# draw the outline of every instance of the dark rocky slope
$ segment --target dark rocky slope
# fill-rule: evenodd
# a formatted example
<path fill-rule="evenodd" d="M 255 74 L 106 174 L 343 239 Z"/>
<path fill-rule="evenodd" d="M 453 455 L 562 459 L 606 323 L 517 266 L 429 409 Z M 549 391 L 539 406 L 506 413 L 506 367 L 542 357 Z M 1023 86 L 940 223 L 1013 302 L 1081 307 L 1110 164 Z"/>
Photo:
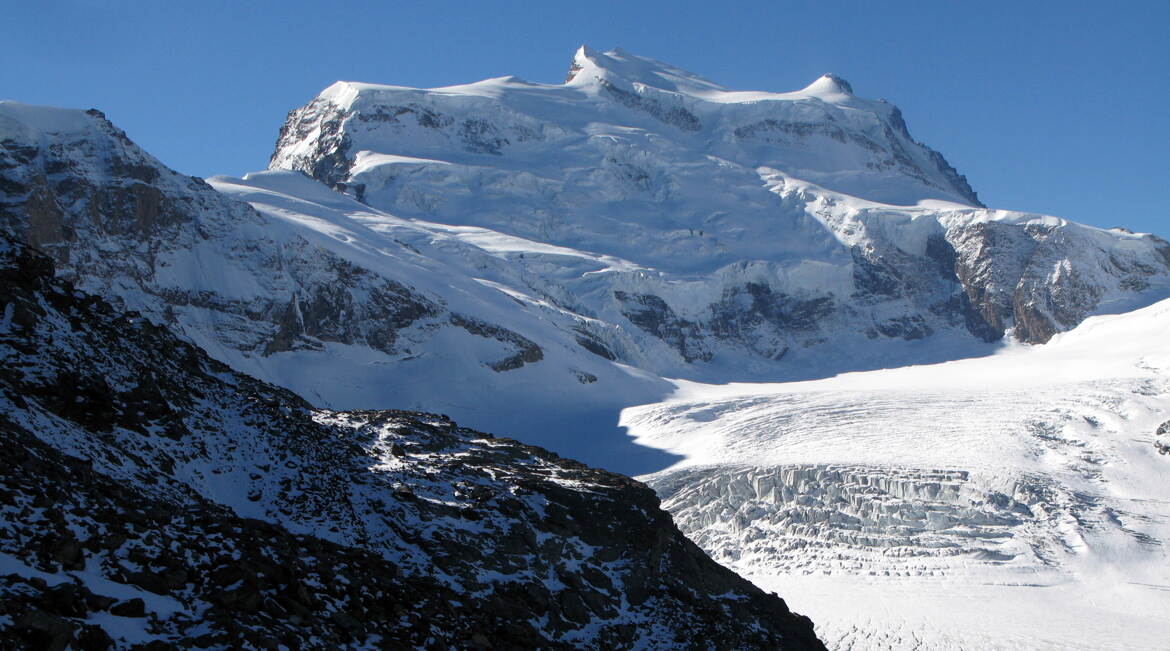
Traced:
<path fill-rule="evenodd" d="M 102 648 L 158 641 L 174 647 L 251 648 L 381 648 L 651 647 L 819 649 L 810 621 L 712 561 L 680 534 L 649 488 L 628 478 L 584 466 L 533 447 L 459 427 L 442 416 L 390 411 L 344 413 L 315 410 L 291 393 L 240 375 L 139 316 L 124 314 L 54 278 L 51 260 L 6 238 L 0 242 L 0 538 L 0 636 L 8 648 Z"/>

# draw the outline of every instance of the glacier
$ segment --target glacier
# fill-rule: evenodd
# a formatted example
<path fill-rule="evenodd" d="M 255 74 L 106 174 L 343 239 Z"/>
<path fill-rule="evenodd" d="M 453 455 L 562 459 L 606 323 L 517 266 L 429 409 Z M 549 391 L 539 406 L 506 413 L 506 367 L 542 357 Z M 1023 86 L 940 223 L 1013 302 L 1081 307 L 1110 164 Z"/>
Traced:
<path fill-rule="evenodd" d="M 769 589 L 781 590 L 818 622 L 818 633 L 831 648 L 946 649 L 992 648 L 1163 649 L 1170 581 L 1170 489 L 1167 460 L 1153 444 L 1158 426 L 1170 418 L 1170 300 L 1123 315 L 1095 317 L 1041 347 L 1018 346 L 984 358 L 856 373 L 800 383 L 705 385 L 681 380 L 671 400 L 627 409 L 622 419 L 639 442 L 684 456 L 675 466 L 641 478 L 657 490 L 682 529 L 713 557 Z"/>

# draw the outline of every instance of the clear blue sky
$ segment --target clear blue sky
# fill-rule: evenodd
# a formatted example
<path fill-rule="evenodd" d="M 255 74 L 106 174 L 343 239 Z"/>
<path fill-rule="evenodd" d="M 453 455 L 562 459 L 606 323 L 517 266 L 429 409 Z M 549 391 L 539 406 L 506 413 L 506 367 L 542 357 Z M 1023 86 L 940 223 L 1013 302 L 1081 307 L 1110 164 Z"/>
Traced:
<path fill-rule="evenodd" d="M 573 51 L 582 42 L 603 50 L 616 46 L 686 68 L 736 89 L 796 90 L 829 70 L 847 78 L 859 95 L 886 98 L 901 107 L 914 137 L 945 153 L 990 206 L 1047 213 L 1090 223 L 1170 235 L 1170 0 L 1098 2 L 790 1 L 552 2 L 215 2 L 80 0 L 8 0 L 0 28 L 0 97 L 38 104 L 101 109 L 143 147 L 177 170 L 195 175 L 238 174 L 264 168 L 285 114 L 337 79 L 429 87 L 509 74 L 540 82 L 561 82 Z"/>

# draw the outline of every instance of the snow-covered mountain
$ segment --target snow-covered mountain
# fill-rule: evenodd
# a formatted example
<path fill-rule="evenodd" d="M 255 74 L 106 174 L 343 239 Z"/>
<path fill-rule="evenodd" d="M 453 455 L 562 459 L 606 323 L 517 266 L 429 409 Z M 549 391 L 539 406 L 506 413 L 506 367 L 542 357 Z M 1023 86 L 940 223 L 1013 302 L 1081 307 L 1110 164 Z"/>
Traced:
<path fill-rule="evenodd" d="M 728 368 L 752 369 L 762 376 L 792 376 L 790 366 L 808 348 L 820 360 L 835 346 L 874 347 L 867 339 L 904 341 L 951 333 L 993 341 L 1010 329 L 1022 341 L 1042 342 L 1094 312 L 1155 286 L 1166 292 L 1170 246 L 1157 238 L 1087 228 L 1052 218 L 983 209 L 968 184 L 939 154 L 912 139 L 897 107 L 856 97 L 846 81 L 829 74 L 795 93 L 735 92 L 677 68 L 618 50 L 602 54 L 583 47 L 575 54 L 567 83 L 547 86 L 507 77 L 454 87 L 422 89 L 340 82 L 288 116 L 270 167 L 299 170 L 370 205 L 401 217 L 478 227 L 547 244 L 619 258 L 632 264 L 600 274 L 551 277 L 538 268 L 531 274 L 555 286 L 530 288 L 636 333 L 654 371 L 727 380 Z M 511 260 L 520 269 L 556 261 L 527 251 Z M 677 361 L 719 369 L 707 374 Z"/>
<path fill-rule="evenodd" d="M 1092 228 L 1052 217 L 986 209 L 942 157 L 912 140 L 896 108 L 856 97 L 847 83 L 830 75 L 795 93 L 737 93 L 667 65 L 618 51 L 602 53 L 581 49 L 563 86 L 505 78 L 449 88 L 419 89 L 339 82 L 289 117 L 272 160 L 273 168 L 300 170 L 367 205 L 422 224 L 452 224 L 475 236 L 524 238 L 498 250 L 512 268 L 492 281 L 589 315 L 635 338 L 636 350 L 614 346 L 620 359 L 662 375 L 712 382 L 820 378 L 836 373 L 1007 352 L 969 363 L 863 374 L 809 384 L 714 386 L 679 381 L 675 396 L 624 411 L 621 423 L 642 443 L 682 457 L 681 464 L 644 478 L 658 489 L 685 531 L 714 557 L 766 586 L 805 598 L 837 648 L 1158 647 L 1164 622 L 1165 556 L 1166 493 L 1154 485 L 1166 470 L 1149 439 L 1168 413 L 1166 371 L 1148 365 L 1167 330 L 1164 303 L 1084 342 L 1097 324 L 1063 337 L 1090 315 L 1127 312 L 1167 296 L 1170 246 L 1155 236 Z M 577 251 L 626 261 L 584 274 L 561 265 Z M 1059 341 L 1037 356 L 1003 338 L 1031 344 Z"/>
<path fill-rule="evenodd" d="M 625 477 L 566 460 L 544 450 L 462 428 L 438 415 L 393 411 L 332 412 L 313 409 L 296 395 L 233 371 L 138 315 L 126 314 L 54 277 L 51 260 L 5 237 L 0 240 L 0 630 L 5 648 L 123 648 L 156 640 L 181 648 L 568 648 L 659 648 L 685 640 L 705 648 L 823 649 L 807 619 L 790 613 L 784 603 L 711 561 L 677 530 L 650 489 Z"/>
<path fill-rule="evenodd" d="M 912 139 L 896 106 L 855 97 L 848 82 L 829 73 L 796 93 L 736 92 L 681 69 L 619 50 L 601 53 L 584 46 L 575 53 L 568 77 L 563 85 L 537 84 L 510 76 L 431 90 L 338 81 L 287 119 L 272 159 L 274 169 L 299 169 L 335 187 L 342 186 L 372 204 L 500 225 L 491 218 L 519 220 L 541 207 L 553 217 L 577 198 L 594 205 L 600 200 L 659 201 L 659 215 L 673 215 L 675 227 L 703 223 L 710 201 L 697 201 L 711 190 L 693 186 L 699 176 L 733 180 L 741 168 L 773 167 L 835 191 L 872 200 L 909 206 L 925 197 L 981 206 L 970 186 L 939 154 Z M 624 215 L 612 211 L 599 223 L 585 224 L 583 219 L 567 219 L 575 231 L 551 233 L 593 249 L 620 247 L 622 234 L 605 229 Z M 541 206 L 524 206 L 521 215 L 499 200 L 523 190 L 545 200 Z M 429 187 L 445 178 L 465 189 L 458 193 L 436 193 L 432 187 L 408 188 L 425 179 Z M 500 194 L 484 193 L 457 181 L 459 177 L 477 179 Z M 667 223 L 646 224 L 661 230 Z"/>
<path fill-rule="evenodd" d="M 767 589 L 777 589 L 812 616 L 830 649 L 1163 649 L 1170 626 L 1170 460 L 1153 444 L 1170 429 L 1170 308 L 1169 300 L 1121 316 L 1095 317 L 1041 347 L 1017 347 L 989 357 L 931 365 L 855 373 L 809 382 L 715 386 L 682 382 L 671 400 L 629 409 L 622 420 L 639 441 L 683 456 L 674 467 L 642 478 L 657 489 L 684 532 L 717 559 Z"/>

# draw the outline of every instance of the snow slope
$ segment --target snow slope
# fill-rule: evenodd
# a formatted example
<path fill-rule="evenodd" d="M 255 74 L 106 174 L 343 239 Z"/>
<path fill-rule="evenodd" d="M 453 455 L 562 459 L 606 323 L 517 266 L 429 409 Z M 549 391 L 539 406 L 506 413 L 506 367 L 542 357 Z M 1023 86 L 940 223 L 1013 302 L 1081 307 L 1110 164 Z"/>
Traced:
<path fill-rule="evenodd" d="M 537 84 L 513 77 L 496 78 L 465 85 L 427 89 L 339 81 L 290 118 L 273 157 L 273 167 L 300 169 L 323 164 L 321 153 L 335 134 L 348 138 L 343 154 L 361 159 L 356 167 L 333 166 L 328 182 L 364 187 L 361 194 L 377 206 L 396 200 L 403 175 L 475 174 L 487 182 L 527 181 L 530 186 L 560 193 L 560 180 L 572 180 L 574 194 L 587 188 L 613 195 L 628 193 L 629 188 L 607 187 L 606 178 L 649 164 L 649 175 L 625 179 L 653 193 L 700 195 L 675 176 L 690 166 L 705 175 L 722 166 L 732 175 L 766 166 L 790 170 L 798 177 L 847 194 L 905 206 L 921 199 L 939 199 L 980 206 L 969 186 L 938 154 L 911 139 L 895 106 L 854 96 L 848 83 L 832 74 L 820 78 L 801 91 L 786 93 L 733 91 L 673 66 L 618 50 L 601 53 L 584 46 L 574 54 L 568 80 L 562 85 Z M 471 220 L 486 212 L 481 209 L 450 211 Z M 440 205 L 461 202 L 457 195 L 433 197 Z M 621 243 L 614 237 L 605 241 L 613 247 Z M 342 111 L 341 124 L 330 122 Z M 420 196 L 402 197 L 417 202 Z"/>
<path fill-rule="evenodd" d="M 673 467 L 641 478 L 656 488 L 683 530 L 714 557 L 769 589 L 781 589 L 818 621 L 818 631 L 832 648 L 1073 648 L 1162 649 L 1170 621 L 1170 461 L 1153 447 L 1155 429 L 1170 416 L 1170 300 L 1123 315 L 1093 318 L 1042 347 L 1016 346 L 984 358 L 842 375 L 817 381 L 782 384 L 703 385 L 682 380 L 670 400 L 625 410 L 622 421 L 640 443 L 684 455 Z"/>

